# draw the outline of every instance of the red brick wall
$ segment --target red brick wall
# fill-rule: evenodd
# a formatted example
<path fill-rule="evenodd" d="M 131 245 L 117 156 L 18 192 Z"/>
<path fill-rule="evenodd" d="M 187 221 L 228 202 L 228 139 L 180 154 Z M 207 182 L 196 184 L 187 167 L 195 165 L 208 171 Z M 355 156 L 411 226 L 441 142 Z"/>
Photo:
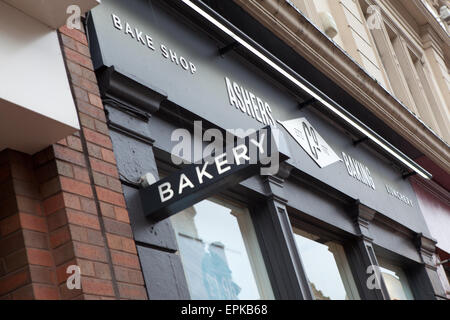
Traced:
<path fill-rule="evenodd" d="M 0 298 L 5 299 L 59 299 L 60 295 L 57 287 L 55 257 L 50 242 L 48 221 L 42 205 L 42 199 L 40 186 L 35 174 L 32 157 L 8 149 L 0 153 Z"/>
<path fill-rule="evenodd" d="M 80 121 L 81 131 L 65 138 L 49 148 L 31 156 L 12 151 L 0 152 L 0 299 L 147 299 L 143 277 L 134 241 L 104 112 L 84 30 L 72 30 L 62 27 L 59 31 L 69 77 Z M 69 290 L 66 285 L 67 267 L 74 264 L 80 266 L 82 290 Z"/>

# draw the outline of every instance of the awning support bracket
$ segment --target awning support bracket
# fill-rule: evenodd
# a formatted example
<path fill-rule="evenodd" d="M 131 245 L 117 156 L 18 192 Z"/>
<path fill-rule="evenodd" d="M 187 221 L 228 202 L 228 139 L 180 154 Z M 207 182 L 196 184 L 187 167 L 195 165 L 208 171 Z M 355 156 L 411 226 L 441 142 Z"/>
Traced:
<path fill-rule="evenodd" d="M 403 179 L 407 179 L 408 178 L 416 175 L 417 173 L 414 171 L 411 172 L 403 174 Z"/>
<path fill-rule="evenodd" d="M 309 98 L 311 99 L 308 99 L 300 103 L 299 104 L 298 106 L 300 110 L 311 104 L 316 102 L 318 100 L 314 98 Z"/>
<path fill-rule="evenodd" d="M 369 140 L 369 139 L 366 135 L 366 137 L 361 138 L 357 140 L 355 140 L 354 139 L 353 144 L 355 147 L 362 143 L 363 143 Z"/>
<path fill-rule="evenodd" d="M 219 55 L 223 56 L 224 55 L 230 51 L 235 49 L 239 47 L 241 44 L 236 41 L 233 42 L 221 48 L 219 48 Z"/>

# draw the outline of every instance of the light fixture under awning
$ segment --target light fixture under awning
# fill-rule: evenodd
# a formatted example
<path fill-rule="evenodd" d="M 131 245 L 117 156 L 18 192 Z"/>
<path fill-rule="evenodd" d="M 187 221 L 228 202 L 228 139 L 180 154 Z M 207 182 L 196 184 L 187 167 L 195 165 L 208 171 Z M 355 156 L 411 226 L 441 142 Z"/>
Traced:
<path fill-rule="evenodd" d="M 392 145 L 379 135 L 319 90 L 309 83 L 298 74 L 245 35 L 223 18 L 213 11 L 203 3 L 198 2 L 198 4 L 190 0 L 179 0 L 223 32 L 256 57 L 295 86 L 314 98 L 330 111 L 386 152 L 415 173 L 426 179 L 431 179 L 432 175 L 403 153 Z"/>

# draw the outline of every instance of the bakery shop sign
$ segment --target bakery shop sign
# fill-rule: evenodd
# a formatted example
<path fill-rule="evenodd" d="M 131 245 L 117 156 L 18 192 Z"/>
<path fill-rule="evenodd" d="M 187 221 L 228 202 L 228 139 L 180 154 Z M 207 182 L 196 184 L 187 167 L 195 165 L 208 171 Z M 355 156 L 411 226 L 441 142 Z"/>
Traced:
<path fill-rule="evenodd" d="M 191 164 L 161 180 L 146 187 L 140 189 L 140 195 L 144 212 L 149 219 L 155 222 L 165 219 L 223 190 L 239 183 L 254 175 L 265 172 L 271 172 L 271 170 L 261 170 L 277 166 L 288 158 L 288 157 L 282 136 L 275 136 L 270 125 L 244 138 L 236 138 L 234 144 L 225 146 L 225 153 L 204 159 L 198 163 Z"/>

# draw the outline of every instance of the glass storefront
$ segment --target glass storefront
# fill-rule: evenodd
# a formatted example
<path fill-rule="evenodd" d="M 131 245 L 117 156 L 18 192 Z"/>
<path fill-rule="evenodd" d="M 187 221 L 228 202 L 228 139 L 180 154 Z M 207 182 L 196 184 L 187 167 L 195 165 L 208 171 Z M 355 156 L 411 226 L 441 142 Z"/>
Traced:
<path fill-rule="evenodd" d="M 347 101 L 351 97 L 312 64 L 300 61 L 289 46 L 278 41 L 276 35 L 253 32 L 261 26 L 259 22 L 249 18 L 233 0 L 225 7 L 218 1 L 207 1 L 202 15 L 189 5 L 159 0 L 129 0 L 129 6 L 118 0 L 107 0 L 87 16 L 87 34 L 92 41 L 91 52 L 99 83 L 121 182 L 145 282 L 147 294 L 150 299 L 285 299 L 310 299 L 307 278 L 314 298 L 324 300 L 383 299 L 385 293 L 368 287 L 368 269 L 376 258 L 374 247 L 389 244 L 379 253 L 395 253 L 394 261 L 408 261 L 408 274 L 415 298 L 435 298 L 435 274 L 422 263 L 426 250 L 434 247 L 409 180 L 402 178 L 404 169 L 419 169 L 414 162 L 397 163 L 402 154 L 395 157 L 372 144 L 363 144 L 367 137 L 352 129 L 365 125 L 335 118 L 336 114 L 306 106 L 314 104 L 310 93 L 324 100 L 335 110 L 360 112 L 361 108 L 351 103 L 341 110 L 334 98 Z M 270 158 L 272 167 L 280 166 L 280 173 L 275 178 L 258 175 L 253 164 L 238 173 L 219 170 L 221 162 L 203 168 L 191 166 L 194 179 L 190 185 L 179 170 L 189 169 L 190 165 L 182 166 L 179 160 L 198 160 L 216 150 L 234 134 L 240 136 L 271 123 L 279 152 L 290 157 Z M 243 37 L 250 47 L 260 43 L 266 50 L 261 51 L 269 59 L 281 55 L 285 64 L 274 69 L 243 47 L 236 51 L 234 45 L 228 46 L 230 32 L 239 35 L 241 31 L 254 36 L 256 41 Z M 393 299 L 412 299 L 404 273 L 382 264 L 384 278 Z M 175 175 L 172 185 L 159 182 L 159 192 L 149 192 L 142 182 L 152 183 L 151 176 L 162 178 L 161 170 Z M 200 199 L 212 197 L 178 213 L 192 199 Z M 220 32 L 213 23 L 222 13 L 225 20 Z M 304 229 L 291 231 L 289 222 Z M 372 115 L 360 114 L 371 124 Z M 281 71 L 289 67 L 290 78 Z M 168 231 L 172 224 L 176 237 Z M 302 77 L 314 79 L 308 84 Z M 393 131 L 385 133 L 387 137 L 393 137 Z M 213 171 L 227 173 L 212 176 Z M 250 216 L 249 209 L 259 209 Z M 233 203 L 238 198 L 244 205 Z M 251 178 L 239 183 L 248 174 Z M 221 199 L 228 194 L 232 200 Z"/>
<path fill-rule="evenodd" d="M 343 247 L 339 244 L 334 242 L 329 242 L 321 243 L 319 237 L 294 228 L 295 239 L 297 247 L 303 263 L 308 280 L 316 300 L 351 300 L 360 299 L 345 255 Z"/>
<path fill-rule="evenodd" d="M 380 270 L 382 276 L 391 300 L 414 300 L 411 290 L 409 286 L 407 278 L 405 274 L 402 269 L 389 263 L 382 259 L 378 259 Z"/>
<path fill-rule="evenodd" d="M 201 202 L 171 217 L 172 224 L 175 231 L 182 262 L 191 297 L 191 299 L 216 300 L 220 299 L 233 300 L 244 300 L 273 299 L 273 295 L 258 244 L 253 226 L 247 209 L 216 199 L 210 199 Z"/>

